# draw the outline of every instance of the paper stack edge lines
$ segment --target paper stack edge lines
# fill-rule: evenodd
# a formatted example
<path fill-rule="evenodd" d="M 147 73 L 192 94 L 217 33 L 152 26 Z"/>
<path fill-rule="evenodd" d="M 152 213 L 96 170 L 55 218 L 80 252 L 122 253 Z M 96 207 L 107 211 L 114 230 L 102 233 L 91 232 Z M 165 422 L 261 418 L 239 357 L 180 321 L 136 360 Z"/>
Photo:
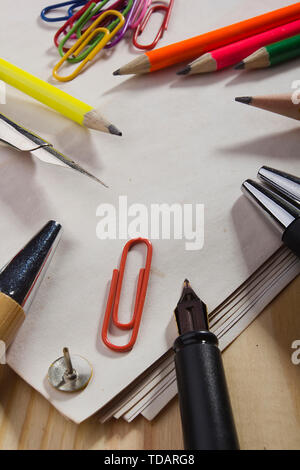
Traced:
<path fill-rule="evenodd" d="M 286 248 L 282 246 L 233 293 L 219 306 L 209 314 L 211 329 L 219 338 L 221 350 L 223 350 L 239 336 L 260 313 L 300 272 L 300 260 Z M 151 373 L 145 378 L 128 394 L 124 390 L 124 397 L 113 407 L 106 406 L 99 413 L 99 419 L 103 423 L 112 417 L 118 419 L 122 417 L 129 422 L 141 413 L 147 420 L 152 420 L 177 393 L 176 377 L 174 368 L 172 351 L 169 350 L 165 359 L 157 365 Z"/>

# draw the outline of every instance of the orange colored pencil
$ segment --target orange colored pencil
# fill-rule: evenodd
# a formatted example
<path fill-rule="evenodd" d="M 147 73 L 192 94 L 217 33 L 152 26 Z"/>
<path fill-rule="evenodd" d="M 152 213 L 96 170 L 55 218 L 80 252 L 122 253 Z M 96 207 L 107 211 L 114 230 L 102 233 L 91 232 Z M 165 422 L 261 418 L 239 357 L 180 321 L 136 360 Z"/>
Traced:
<path fill-rule="evenodd" d="M 282 25 L 291 22 L 300 18 L 300 2 L 289 6 L 266 13 L 222 28 L 179 42 L 157 49 L 147 52 L 114 72 L 114 75 L 138 74 L 151 72 L 185 61 L 190 61 L 205 53 L 218 48 Z"/>

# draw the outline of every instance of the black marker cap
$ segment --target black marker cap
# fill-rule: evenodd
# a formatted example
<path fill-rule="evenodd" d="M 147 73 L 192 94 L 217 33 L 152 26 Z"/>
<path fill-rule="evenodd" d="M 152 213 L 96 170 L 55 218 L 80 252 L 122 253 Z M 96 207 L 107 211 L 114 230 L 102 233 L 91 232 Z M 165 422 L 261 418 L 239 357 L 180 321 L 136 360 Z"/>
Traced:
<path fill-rule="evenodd" d="M 250 179 L 243 182 L 242 189 L 246 196 L 260 208 L 263 212 L 267 214 L 279 229 L 284 232 L 287 227 L 297 219 L 300 217 L 300 209 L 287 200 L 282 196 L 265 186 Z"/>
<path fill-rule="evenodd" d="M 281 194 L 288 197 L 293 201 L 300 205 L 300 178 L 295 176 L 276 169 L 265 166 L 262 166 L 258 172 L 258 178 L 263 182 L 274 189 Z"/>

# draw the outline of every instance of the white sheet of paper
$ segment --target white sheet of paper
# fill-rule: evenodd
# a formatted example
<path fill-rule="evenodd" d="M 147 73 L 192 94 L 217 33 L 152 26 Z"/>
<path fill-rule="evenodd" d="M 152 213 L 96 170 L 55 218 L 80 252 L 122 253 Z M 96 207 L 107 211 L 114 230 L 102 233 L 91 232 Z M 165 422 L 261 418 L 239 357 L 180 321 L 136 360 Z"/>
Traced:
<path fill-rule="evenodd" d="M 50 141 L 58 149 L 105 181 L 111 188 L 106 189 L 71 170 L 47 165 L 0 148 L 0 196 L 1 230 L 0 263 L 4 264 L 49 219 L 54 218 L 64 226 L 63 238 L 29 314 L 8 354 L 8 362 L 23 378 L 50 400 L 57 409 L 76 422 L 80 422 L 98 410 L 170 347 L 177 333 L 172 312 L 178 300 L 183 280 L 187 277 L 212 310 L 246 279 L 281 244 L 278 234 L 241 194 L 240 185 L 244 179 L 255 176 L 259 167 L 264 163 L 299 175 L 300 165 L 298 157 L 299 125 L 294 121 L 235 103 L 234 96 L 290 91 L 293 80 L 299 78 L 294 64 L 288 63 L 273 71 L 266 70 L 251 74 L 228 71 L 202 77 L 178 78 L 175 73 L 181 66 L 140 77 L 112 77 L 111 72 L 138 55 L 127 42 L 122 42 L 116 49 L 103 53 L 96 63 L 72 82 L 55 84 L 71 94 L 101 109 L 104 115 L 123 131 L 123 138 L 83 129 L 19 92 L 7 88 L 6 104 L 0 106 L 1 112 Z M 202 251 L 185 251 L 185 240 L 153 240 L 153 261 L 148 291 L 137 343 L 129 354 L 119 354 L 111 351 L 102 344 L 100 333 L 112 270 L 117 267 L 125 240 L 99 240 L 96 236 L 96 226 L 100 219 L 95 213 L 99 204 L 110 203 L 118 209 L 118 195 L 127 195 L 129 204 L 140 203 L 149 207 L 155 203 L 205 203 L 205 242 Z M 57 24 L 44 24 L 37 18 L 45 2 L 38 0 L 27 0 L 25 9 L 22 0 L 3 0 L 1 8 L 2 27 L 0 33 L 1 57 L 52 83 L 51 70 L 59 58 L 52 41 Z M 171 43 L 258 14 L 293 3 L 289 1 L 219 0 L 214 1 L 176 0 L 168 30 L 159 45 Z M 52 389 L 47 380 L 48 366 L 60 355 L 64 346 L 88 359 L 94 367 L 94 377 L 87 389 L 75 395 L 67 395 Z M 138 267 L 144 260 L 138 248 L 130 258 L 120 311 L 122 319 L 129 315 Z M 18 8 L 23 13 L 16 26 L 15 12 Z"/>

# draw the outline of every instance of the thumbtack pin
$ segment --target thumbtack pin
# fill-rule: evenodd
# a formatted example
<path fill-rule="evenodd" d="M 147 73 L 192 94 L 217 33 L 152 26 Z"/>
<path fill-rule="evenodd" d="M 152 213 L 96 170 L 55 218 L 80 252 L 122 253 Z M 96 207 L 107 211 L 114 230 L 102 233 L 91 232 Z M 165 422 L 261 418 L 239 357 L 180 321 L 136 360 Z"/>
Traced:
<path fill-rule="evenodd" d="M 64 376 L 69 380 L 75 380 L 76 377 L 77 379 L 77 374 L 73 367 L 70 356 L 68 348 L 65 347 L 63 350 L 64 357 L 66 368 L 66 370 Z"/>
<path fill-rule="evenodd" d="M 69 350 L 66 346 L 63 350 L 63 355 L 50 365 L 48 372 L 48 378 L 51 385 L 58 390 L 66 392 L 74 392 L 82 390 L 87 386 L 92 376 L 92 367 L 86 359 L 78 355 L 73 355 L 71 360 Z"/>

